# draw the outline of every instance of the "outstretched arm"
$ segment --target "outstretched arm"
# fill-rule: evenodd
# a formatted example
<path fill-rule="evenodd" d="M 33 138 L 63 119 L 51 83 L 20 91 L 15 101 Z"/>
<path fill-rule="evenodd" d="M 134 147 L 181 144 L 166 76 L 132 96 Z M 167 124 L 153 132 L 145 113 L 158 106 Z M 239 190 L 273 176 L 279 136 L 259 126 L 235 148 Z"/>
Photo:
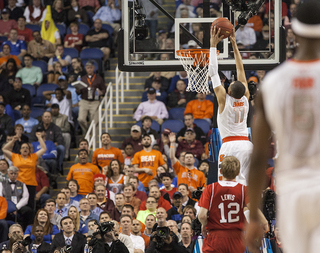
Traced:
<path fill-rule="evenodd" d="M 238 81 L 242 82 L 246 88 L 245 95 L 249 101 L 249 99 L 250 95 L 244 69 L 241 55 L 237 46 L 235 35 L 235 29 L 233 29 L 232 33 L 229 37 L 234 51 L 235 63 L 236 61 L 237 77 Z"/>
<path fill-rule="evenodd" d="M 177 162 L 177 160 L 175 156 L 176 149 L 175 147 L 176 141 L 176 137 L 175 133 L 171 132 L 169 135 L 170 147 L 169 155 L 171 162 L 172 166 L 173 165 Z"/>

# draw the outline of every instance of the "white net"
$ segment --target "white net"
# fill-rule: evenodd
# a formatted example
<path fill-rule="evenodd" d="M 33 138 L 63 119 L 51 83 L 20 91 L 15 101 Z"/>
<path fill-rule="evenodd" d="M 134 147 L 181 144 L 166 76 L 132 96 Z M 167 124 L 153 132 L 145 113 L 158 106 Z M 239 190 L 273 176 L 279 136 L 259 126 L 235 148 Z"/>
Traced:
<path fill-rule="evenodd" d="M 188 80 L 187 91 L 207 94 L 211 93 L 209 89 L 208 76 L 208 57 L 209 57 L 207 53 L 199 50 L 199 51 L 195 53 L 187 50 L 180 50 L 177 52 L 178 56 L 177 57 L 180 61 L 188 75 Z"/>

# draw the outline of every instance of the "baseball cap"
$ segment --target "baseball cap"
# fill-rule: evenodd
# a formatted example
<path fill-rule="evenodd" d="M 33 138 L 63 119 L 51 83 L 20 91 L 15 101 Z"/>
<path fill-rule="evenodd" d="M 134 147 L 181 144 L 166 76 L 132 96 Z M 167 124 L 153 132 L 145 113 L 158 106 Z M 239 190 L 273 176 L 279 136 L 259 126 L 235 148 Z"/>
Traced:
<path fill-rule="evenodd" d="M 162 132 L 163 135 L 169 135 L 171 132 L 171 130 L 167 128 L 165 128 Z"/>
<path fill-rule="evenodd" d="M 38 126 L 36 130 L 36 132 L 41 132 L 45 131 L 43 127 L 42 126 Z"/>
<path fill-rule="evenodd" d="M 60 75 L 58 78 L 58 80 L 66 80 L 66 76 L 64 75 Z"/>
<path fill-rule="evenodd" d="M 258 83 L 258 81 L 257 77 L 253 76 L 251 76 L 248 80 L 248 82 L 252 81 L 256 83 Z"/>
<path fill-rule="evenodd" d="M 178 196 L 182 198 L 182 194 L 180 192 L 176 191 L 177 192 L 173 193 L 172 198 L 174 198 Z"/>
<path fill-rule="evenodd" d="M 156 91 L 153 87 L 149 87 L 151 88 L 148 88 L 147 93 L 151 94 L 155 94 L 156 92 Z"/>
<path fill-rule="evenodd" d="M 6 8 L 5 7 L 2 11 L 2 14 L 8 14 L 9 12 L 10 11 Z"/>
<path fill-rule="evenodd" d="M 131 127 L 131 131 L 134 131 L 141 132 L 141 127 L 137 125 L 134 125 Z"/>
<path fill-rule="evenodd" d="M 193 128 L 190 128 L 186 129 L 186 132 L 191 131 L 189 132 L 194 132 L 194 129 Z"/>

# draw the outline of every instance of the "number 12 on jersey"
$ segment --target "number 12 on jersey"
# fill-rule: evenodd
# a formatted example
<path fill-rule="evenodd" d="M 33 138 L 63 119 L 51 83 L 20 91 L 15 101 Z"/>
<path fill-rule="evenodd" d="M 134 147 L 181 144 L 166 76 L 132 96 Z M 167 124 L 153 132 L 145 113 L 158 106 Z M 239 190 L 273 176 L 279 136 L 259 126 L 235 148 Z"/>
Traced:
<path fill-rule="evenodd" d="M 232 202 L 227 205 L 225 210 L 225 203 L 221 203 L 217 206 L 219 207 L 221 216 L 220 223 L 234 223 L 239 221 L 240 219 L 239 215 L 238 214 L 240 210 L 240 206 L 239 203 L 235 202 Z M 225 215 L 225 211 L 227 211 L 227 215 Z"/>

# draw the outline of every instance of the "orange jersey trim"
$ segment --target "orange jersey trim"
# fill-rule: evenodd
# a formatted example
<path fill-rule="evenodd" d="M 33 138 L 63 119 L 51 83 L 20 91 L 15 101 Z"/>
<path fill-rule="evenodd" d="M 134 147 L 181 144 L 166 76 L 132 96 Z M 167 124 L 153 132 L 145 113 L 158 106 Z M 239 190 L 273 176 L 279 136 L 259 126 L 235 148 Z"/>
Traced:
<path fill-rule="evenodd" d="M 232 141 L 241 141 L 239 140 L 249 141 L 249 138 L 245 136 L 228 136 L 230 137 L 226 137 L 222 139 L 222 143 L 224 143 Z"/>

